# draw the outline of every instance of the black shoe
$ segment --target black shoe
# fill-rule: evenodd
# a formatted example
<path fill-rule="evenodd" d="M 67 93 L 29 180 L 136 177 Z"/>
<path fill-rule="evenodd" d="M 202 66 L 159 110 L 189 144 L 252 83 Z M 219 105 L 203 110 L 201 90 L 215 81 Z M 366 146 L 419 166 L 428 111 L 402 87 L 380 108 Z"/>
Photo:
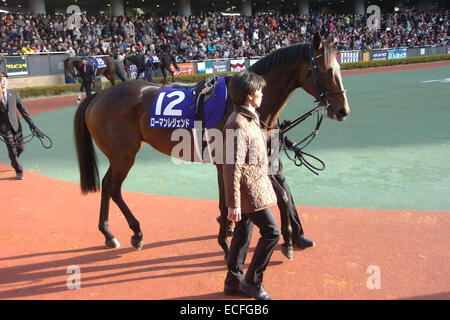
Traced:
<path fill-rule="evenodd" d="M 249 296 L 257 300 L 276 300 L 268 294 L 265 290 L 262 284 L 263 283 L 257 284 L 250 284 L 243 280 L 240 284 L 240 291 Z"/>
<path fill-rule="evenodd" d="M 249 296 L 240 290 L 240 288 L 239 284 L 235 285 L 229 285 L 225 284 L 224 289 L 224 294 L 227 295 L 233 295 L 238 296 L 249 297 Z"/>
<path fill-rule="evenodd" d="M 293 258 L 293 246 L 285 243 L 281 245 L 281 251 L 284 256 L 290 260 L 294 259 Z"/>
<path fill-rule="evenodd" d="M 17 173 L 16 176 L 16 180 L 24 180 L 24 176 L 23 173 Z"/>
<path fill-rule="evenodd" d="M 293 243 L 294 247 L 302 249 L 305 249 L 314 246 L 315 244 L 313 241 L 308 239 L 303 236 L 300 237 L 296 239 L 293 239 Z"/>

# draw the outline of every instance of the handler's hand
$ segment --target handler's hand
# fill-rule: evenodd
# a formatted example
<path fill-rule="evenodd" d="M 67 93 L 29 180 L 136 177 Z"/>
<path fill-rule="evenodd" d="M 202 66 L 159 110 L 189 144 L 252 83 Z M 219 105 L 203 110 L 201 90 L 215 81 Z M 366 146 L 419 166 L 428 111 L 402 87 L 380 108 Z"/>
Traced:
<path fill-rule="evenodd" d="M 228 220 L 232 221 L 237 222 L 241 220 L 241 208 L 228 208 L 228 217 L 227 215 Z"/>

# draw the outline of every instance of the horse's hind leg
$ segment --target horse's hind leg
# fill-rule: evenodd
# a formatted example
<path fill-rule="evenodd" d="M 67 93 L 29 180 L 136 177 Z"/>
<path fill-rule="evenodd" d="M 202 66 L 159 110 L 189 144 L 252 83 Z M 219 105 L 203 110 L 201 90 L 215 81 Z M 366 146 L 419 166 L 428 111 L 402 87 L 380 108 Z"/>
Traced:
<path fill-rule="evenodd" d="M 115 161 L 111 161 L 111 181 L 111 198 L 121 210 L 130 228 L 135 234 L 131 237 L 131 242 L 132 246 L 138 250 L 142 249 L 143 243 L 143 235 L 140 228 L 140 223 L 134 216 L 123 199 L 121 191 L 121 186 L 133 164 L 134 164 L 134 158 L 136 153 L 132 156 L 123 156 L 115 159 Z"/>
<path fill-rule="evenodd" d="M 99 229 L 101 233 L 105 236 L 105 244 L 107 248 L 116 248 L 120 247 L 120 244 L 115 238 L 112 234 L 109 229 L 109 209 L 111 194 L 110 184 L 111 178 L 111 169 L 108 170 L 104 177 L 102 181 L 101 200 L 100 216 L 99 221 Z"/>
<path fill-rule="evenodd" d="M 112 72 L 106 71 L 104 74 L 104 75 L 110 82 L 112 87 L 113 85 L 114 87 L 115 83 L 114 74 L 110 73 Z"/>

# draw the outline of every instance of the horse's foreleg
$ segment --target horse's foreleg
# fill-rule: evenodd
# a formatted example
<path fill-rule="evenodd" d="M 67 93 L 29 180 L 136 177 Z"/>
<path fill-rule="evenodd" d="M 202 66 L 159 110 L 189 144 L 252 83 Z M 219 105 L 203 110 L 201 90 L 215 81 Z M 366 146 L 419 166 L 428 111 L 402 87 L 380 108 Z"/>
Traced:
<path fill-rule="evenodd" d="M 110 196 L 110 190 L 111 170 L 109 169 L 105 175 L 102 181 L 101 200 L 100 214 L 99 223 L 99 229 L 101 233 L 105 236 L 105 243 L 107 248 L 116 248 L 120 247 L 120 244 L 115 238 L 112 234 L 109 229 L 109 207 L 111 194 Z"/>
<path fill-rule="evenodd" d="M 112 165 L 111 178 L 111 198 L 121 210 L 130 228 L 135 234 L 131 237 L 131 242 L 132 246 L 138 250 L 142 249 L 143 243 L 143 235 L 140 228 L 140 223 L 134 216 L 131 211 L 126 204 L 122 197 L 121 188 L 123 182 L 132 166 L 134 162 L 134 156 L 133 159 L 127 159 L 121 158 L 120 162 Z"/>

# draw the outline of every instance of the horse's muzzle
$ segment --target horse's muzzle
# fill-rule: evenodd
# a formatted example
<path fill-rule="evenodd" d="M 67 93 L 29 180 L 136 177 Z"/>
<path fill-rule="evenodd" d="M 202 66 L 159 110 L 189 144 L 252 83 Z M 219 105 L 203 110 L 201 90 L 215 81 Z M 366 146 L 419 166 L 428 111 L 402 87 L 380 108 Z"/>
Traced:
<path fill-rule="evenodd" d="M 340 109 L 337 115 L 338 121 L 339 119 L 344 120 L 345 118 L 346 117 L 347 117 L 349 113 L 345 108 L 341 108 L 343 109 Z"/>
<path fill-rule="evenodd" d="M 336 113 L 334 109 L 330 108 L 328 108 L 328 112 L 327 114 L 328 118 L 339 121 L 343 121 L 348 115 L 349 113 L 350 112 L 345 109 L 347 108 L 340 108 Z"/>

